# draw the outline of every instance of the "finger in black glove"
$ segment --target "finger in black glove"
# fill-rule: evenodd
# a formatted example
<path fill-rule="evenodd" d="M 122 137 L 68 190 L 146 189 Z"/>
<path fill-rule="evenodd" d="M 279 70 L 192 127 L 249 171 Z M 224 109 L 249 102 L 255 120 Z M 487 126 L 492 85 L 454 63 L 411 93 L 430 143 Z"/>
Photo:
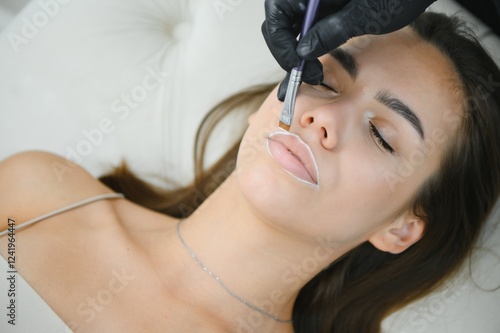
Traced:
<path fill-rule="evenodd" d="M 302 76 L 302 81 L 311 84 L 317 85 L 323 82 L 323 67 L 320 61 L 316 59 L 312 60 L 307 60 L 304 66 L 304 70 Z M 290 77 L 290 72 L 287 73 L 283 81 L 282 80 L 278 89 L 278 98 L 280 101 L 284 101 L 288 84 Z"/>
<path fill-rule="evenodd" d="M 399 29 L 413 22 L 434 0 L 322 0 L 319 7 L 316 22 L 298 44 L 296 38 L 299 33 L 306 8 L 307 0 L 265 0 L 266 19 L 262 26 L 262 32 L 265 40 L 273 56 L 284 70 L 289 71 L 300 64 L 301 59 L 311 60 L 305 64 L 314 63 L 318 57 L 338 47 L 352 37 L 368 34 L 385 34 Z M 323 77 L 321 64 L 309 65 L 304 69 L 302 79 L 305 83 L 316 84 L 321 83 Z M 289 81 L 285 78 L 278 90 L 278 96 L 283 98 Z"/>
<path fill-rule="evenodd" d="M 300 57 L 304 59 L 314 59 L 338 47 L 344 43 L 350 38 L 367 34 L 373 34 L 377 35 L 389 33 L 400 29 L 413 22 L 434 0 L 351 0 L 340 10 L 317 22 L 300 41 L 297 46 L 297 51 Z"/>

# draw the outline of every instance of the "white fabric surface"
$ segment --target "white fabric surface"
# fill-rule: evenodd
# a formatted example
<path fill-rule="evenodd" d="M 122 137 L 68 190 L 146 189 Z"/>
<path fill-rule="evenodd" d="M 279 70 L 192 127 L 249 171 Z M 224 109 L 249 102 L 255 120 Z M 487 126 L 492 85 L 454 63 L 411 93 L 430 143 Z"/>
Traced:
<path fill-rule="evenodd" d="M 0 159 L 25 149 L 42 149 L 69 157 L 98 177 L 124 158 L 136 173 L 155 183 L 162 184 L 161 178 L 165 177 L 187 184 L 192 178 L 192 148 L 196 129 L 208 109 L 223 98 L 254 84 L 276 81 L 282 77 L 282 72 L 270 55 L 261 36 L 260 25 L 263 19 L 263 0 L 34 0 L 8 24 L 9 16 L 4 16 L 3 25 L 7 24 L 0 33 Z M 393 315 L 384 322 L 384 333 L 433 333 L 454 332 L 500 333 L 500 292 L 482 292 L 468 278 L 451 282 L 441 290 Z M 479 251 L 474 266 L 474 276 L 479 285 L 490 288 L 500 285 L 500 235 L 497 214 L 491 218 L 485 233 L 486 250 Z M 477 22 L 477 32 L 500 64 L 500 40 L 485 27 Z M 223 151 L 234 134 L 229 127 L 213 145 L 210 154 L 212 162 Z M 451 0 L 440 0 L 433 6 L 436 10 L 469 15 Z"/>
<path fill-rule="evenodd" d="M 1 7 L 0 8 L 0 30 L 4 28 L 13 18 L 14 15 L 12 13 L 5 9 Z"/>
<path fill-rule="evenodd" d="M 42 149 L 63 155 L 83 166 L 96 176 L 125 158 L 134 171 L 149 178 L 168 177 L 183 183 L 192 179 L 192 148 L 196 129 L 208 109 L 223 98 L 245 87 L 264 82 L 274 81 L 283 75 L 266 48 L 260 32 L 264 6 L 254 1 L 232 1 L 224 7 L 216 7 L 217 1 L 153 0 L 147 1 L 125 0 L 38 0 L 30 3 L 0 35 L 0 109 L 4 120 L 0 125 L 0 159 L 20 150 Z"/>

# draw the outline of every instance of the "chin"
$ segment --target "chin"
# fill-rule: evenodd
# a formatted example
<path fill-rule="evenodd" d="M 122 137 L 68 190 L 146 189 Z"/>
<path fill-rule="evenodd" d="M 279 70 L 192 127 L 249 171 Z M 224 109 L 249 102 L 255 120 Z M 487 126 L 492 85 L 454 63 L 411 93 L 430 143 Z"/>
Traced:
<path fill-rule="evenodd" d="M 250 205 L 259 210 L 266 210 L 271 209 L 277 205 L 279 205 L 279 198 L 277 193 L 283 192 L 279 189 L 280 185 L 275 176 L 274 178 L 269 167 L 264 165 L 248 165 L 246 166 L 238 166 L 236 172 L 239 185 L 243 195 L 250 204 Z"/>
<path fill-rule="evenodd" d="M 267 164 L 262 161 L 254 160 L 252 163 L 242 166 L 237 167 L 236 174 L 238 184 L 242 194 L 252 211 L 268 223 L 272 224 L 280 228 L 298 231 L 296 227 L 308 223 L 310 216 L 304 207 L 307 207 L 307 197 L 300 188 L 299 184 L 296 185 L 286 179 L 286 177 L 275 169 L 272 161 Z"/>

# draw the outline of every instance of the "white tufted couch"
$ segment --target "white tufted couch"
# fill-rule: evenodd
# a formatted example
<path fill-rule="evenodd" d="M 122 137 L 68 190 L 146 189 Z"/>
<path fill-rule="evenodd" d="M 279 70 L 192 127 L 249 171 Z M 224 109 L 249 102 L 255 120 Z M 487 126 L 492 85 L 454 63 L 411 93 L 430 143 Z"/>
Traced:
<path fill-rule="evenodd" d="M 25 149 L 34 148 L 46 149 L 65 156 L 86 168 L 96 176 L 124 158 L 135 171 L 150 178 L 167 176 L 182 183 L 192 178 L 191 153 L 195 131 L 207 110 L 221 99 L 247 86 L 276 79 L 282 74 L 266 49 L 259 32 L 262 15 L 253 1 L 231 1 L 223 7 L 215 6 L 220 1 L 124 0 L 42 0 L 30 2 L 3 31 L 0 43 L 0 94 L 0 108 L 4 116 L 0 129 L 2 142 L 10 142 L 1 148 L 0 157 Z"/>
<path fill-rule="evenodd" d="M 124 159 L 137 174 L 160 185 L 168 186 L 161 180 L 166 177 L 184 185 L 192 179 L 192 149 L 196 129 L 208 109 L 222 99 L 244 88 L 260 83 L 277 81 L 284 75 L 269 53 L 261 36 L 260 27 L 263 17 L 263 0 L 33 0 L 21 10 L 22 1 L 0 0 L 0 159 L 19 151 L 30 149 L 43 149 L 62 155 L 84 167 L 97 177 Z M 398 312 L 384 322 L 384 331 L 390 333 L 449 332 L 500 333 L 500 292 L 483 292 L 469 280 L 456 280 L 421 301 Z M 500 233 L 496 225 L 500 218 L 497 213 L 490 219 L 484 240 L 489 250 L 478 252 L 478 259 L 474 265 L 475 279 L 482 287 L 490 288 L 500 286 Z M 500 64 L 500 43 L 497 37 L 473 17 L 478 34 Z M 233 141 L 236 132 L 227 125 L 210 147 L 211 162 Z M 452 1 L 439 0 L 432 8 L 450 13 L 461 11 L 462 15 L 470 16 Z"/>

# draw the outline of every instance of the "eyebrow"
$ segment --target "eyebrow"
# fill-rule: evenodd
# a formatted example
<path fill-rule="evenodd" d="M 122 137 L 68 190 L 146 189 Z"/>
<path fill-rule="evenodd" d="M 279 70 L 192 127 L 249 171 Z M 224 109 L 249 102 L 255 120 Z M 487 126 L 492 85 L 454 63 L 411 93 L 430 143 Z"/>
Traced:
<path fill-rule="evenodd" d="M 397 98 L 393 97 L 389 92 L 384 90 L 385 91 L 380 91 L 376 94 L 375 99 L 386 106 L 393 111 L 404 118 L 411 123 L 411 124 L 419 134 L 422 139 L 424 139 L 424 133 L 423 128 L 419 119 L 413 111 L 407 105 Z"/>
<path fill-rule="evenodd" d="M 357 76 L 358 71 L 358 67 L 355 59 L 353 55 L 348 51 L 344 49 L 340 48 L 337 48 L 333 50 L 328 53 L 339 62 L 347 73 L 349 74 L 353 81 L 354 80 L 355 80 Z"/>
<path fill-rule="evenodd" d="M 385 91 L 380 91 L 376 94 L 375 99 L 409 121 L 411 124 L 419 134 L 422 139 L 424 139 L 424 133 L 422 125 L 419 119 L 409 106 L 408 106 L 400 100 L 391 95 L 388 91 L 384 90 Z M 342 48 L 336 48 L 328 53 L 339 62 L 344 69 L 350 76 L 352 80 L 356 79 L 358 72 L 358 66 L 356 60 L 351 52 Z"/>

